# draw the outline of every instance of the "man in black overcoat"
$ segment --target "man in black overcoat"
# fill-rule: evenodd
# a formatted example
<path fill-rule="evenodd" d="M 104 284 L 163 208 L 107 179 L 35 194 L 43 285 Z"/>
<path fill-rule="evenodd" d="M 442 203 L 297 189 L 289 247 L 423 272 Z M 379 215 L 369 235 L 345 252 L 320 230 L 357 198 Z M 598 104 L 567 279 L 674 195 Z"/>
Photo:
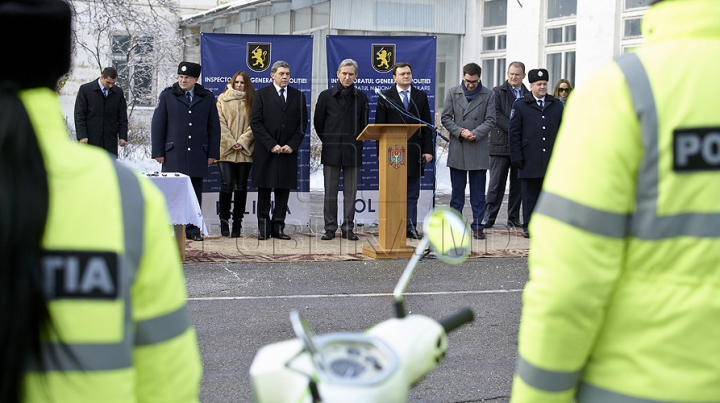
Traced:
<path fill-rule="evenodd" d="M 162 165 L 162 172 L 180 172 L 190 177 L 198 202 L 202 207 L 202 194 L 203 178 L 208 175 L 208 167 L 220 157 L 220 124 L 214 94 L 197 83 L 202 69 L 199 64 L 184 61 L 178 65 L 178 82 L 162 91 L 152 119 L 151 135 L 152 139 L 152 156 Z M 186 228 L 186 238 L 202 242 L 199 228 L 189 224 Z"/>
<path fill-rule="evenodd" d="M 88 83 L 81 85 L 77 94 L 74 112 L 74 117 L 77 140 L 86 143 L 102 148 L 117 157 L 118 151 L 118 145 L 123 147 L 127 144 L 128 134 L 128 127 L 127 106 L 123 91 L 116 83 L 118 76 L 117 70 L 112 67 L 106 67 L 99 78 Z"/>
<path fill-rule="evenodd" d="M 407 171 L 408 175 L 407 192 L 407 238 L 418 239 L 422 237 L 417 230 L 417 207 L 420 191 L 420 179 L 424 172 L 424 163 L 432 161 L 434 156 L 433 135 L 432 131 L 428 126 L 424 126 L 409 138 L 407 144 Z M 427 123 L 432 121 L 427 93 L 412 86 L 412 68 L 409 63 L 399 62 L 394 65 L 392 72 L 396 85 L 391 87 L 382 94 L 397 107 Z M 422 123 L 410 117 L 403 115 L 386 101 L 379 99 L 377 103 L 375 123 L 408 124 L 417 124 Z M 378 149 L 378 153 L 384 152 Z"/>
<path fill-rule="evenodd" d="M 529 71 L 528 78 L 532 91 L 514 103 L 509 122 L 509 140 L 511 164 L 518 169 L 518 175 L 521 185 L 523 212 L 523 229 L 525 238 L 529 238 L 528 227 L 531 215 L 537 202 L 561 121 L 564 107 L 562 102 L 547 93 L 548 73 L 547 69 L 534 69 Z"/>
<path fill-rule="evenodd" d="M 255 138 L 255 147 L 253 155 L 253 164 L 252 183 L 258 190 L 257 216 L 258 220 L 258 240 L 265 240 L 271 237 L 285 240 L 291 238 L 284 231 L 290 189 L 297 189 L 298 157 L 298 150 L 305 136 L 308 124 L 308 116 L 305 95 L 299 90 L 288 86 L 290 79 L 290 67 L 286 61 L 276 61 L 271 68 L 272 84 L 256 91 L 253 101 L 250 124 Z M 270 214 L 271 195 L 274 191 L 275 203 L 271 220 Z"/>
<path fill-rule="evenodd" d="M 324 214 L 325 232 L 321 240 L 332 240 L 338 227 L 337 218 L 337 200 L 341 168 L 343 175 L 343 197 L 344 209 L 341 230 L 343 238 L 355 241 L 360 239 L 353 233 L 358 179 L 362 161 L 363 142 L 356 139 L 368 124 L 368 115 L 369 105 L 367 95 L 355 88 L 354 82 L 358 74 L 358 63 L 351 59 L 345 59 L 340 63 L 337 73 L 338 81 L 335 86 L 320 93 L 315 107 L 314 124 L 317 134 L 322 143 L 321 163 L 323 164 L 324 188 Z"/>

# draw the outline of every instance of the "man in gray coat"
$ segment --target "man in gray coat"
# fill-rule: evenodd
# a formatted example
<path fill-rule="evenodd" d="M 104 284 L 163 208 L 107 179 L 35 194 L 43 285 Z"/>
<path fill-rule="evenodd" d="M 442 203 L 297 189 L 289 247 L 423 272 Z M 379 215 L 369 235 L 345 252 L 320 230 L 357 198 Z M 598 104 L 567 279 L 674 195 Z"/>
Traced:
<path fill-rule="evenodd" d="M 471 227 L 474 239 L 485 239 L 482 222 L 485 212 L 485 194 L 486 172 L 489 166 L 488 132 L 495 126 L 495 100 L 491 91 L 480 83 L 481 67 L 475 63 L 469 63 L 463 67 L 463 79 L 461 84 L 450 89 L 446 97 L 442 114 L 442 124 L 449 131 L 450 140 L 447 165 L 450 169 L 451 185 L 452 189 L 450 206 L 461 213 L 465 202 L 465 190 L 468 178 L 470 182 L 470 200 L 473 216 Z"/>

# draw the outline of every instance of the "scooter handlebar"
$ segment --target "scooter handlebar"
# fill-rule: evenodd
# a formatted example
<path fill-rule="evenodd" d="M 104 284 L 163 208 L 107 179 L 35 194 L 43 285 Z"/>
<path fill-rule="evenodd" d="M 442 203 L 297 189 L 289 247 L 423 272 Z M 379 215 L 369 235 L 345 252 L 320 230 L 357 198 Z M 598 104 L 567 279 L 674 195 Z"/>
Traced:
<path fill-rule="evenodd" d="M 472 311 L 468 308 L 464 308 L 457 313 L 449 317 L 439 321 L 442 326 L 447 334 L 460 327 L 467 323 L 474 321 L 474 315 Z"/>

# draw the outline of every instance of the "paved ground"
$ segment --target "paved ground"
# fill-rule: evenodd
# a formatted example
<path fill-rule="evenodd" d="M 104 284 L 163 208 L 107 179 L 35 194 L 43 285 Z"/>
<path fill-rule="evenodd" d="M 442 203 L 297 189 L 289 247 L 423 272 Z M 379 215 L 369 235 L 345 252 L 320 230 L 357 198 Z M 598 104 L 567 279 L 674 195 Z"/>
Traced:
<path fill-rule="evenodd" d="M 407 260 L 325 263 L 201 264 L 185 264 L 185 273 L 187 277 L 192 319 L 197 330 L 204 366 L 201 398 L 203 402 L 253 402 L 248 370 L 253 357 L 261 346 L 294 337 L 288 317 L 290 310 L 297 309 L 306 316 L 319 334 L 343 331 L 361 331 L 393 315 L 391 294 Z M 470 259 L 459 266 L 451 266 L 429 259 L 420 263 L 410 284 L 406 301 L 407 310 L 439 319 L 445 317 L 464 307 L 470 307 L 476 313 L 476 322 L 450 334 L 446 360 L 411 392 L 410 402 L 446 403 L 455 402 L 508 402 L 516 356 L 517 331 L 521 305 L 521 290 L 527 280 L 527 263 L 525 258 Z"/>

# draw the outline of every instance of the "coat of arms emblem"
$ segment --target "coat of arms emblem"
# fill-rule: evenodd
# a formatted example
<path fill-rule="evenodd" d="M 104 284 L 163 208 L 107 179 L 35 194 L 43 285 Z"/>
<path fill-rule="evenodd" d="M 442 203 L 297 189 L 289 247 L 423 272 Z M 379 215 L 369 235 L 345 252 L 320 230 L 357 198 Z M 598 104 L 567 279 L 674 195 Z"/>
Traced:
<path fill-rule="evenodd" d="M 252 70 L 257 72 L 261 72 L 265 70 L 269 67 L 271 44 L 269 43 L 247 43 L 247 58 L 246 62 L 248 67 Z"/>
<path fill-rule="evenodd" d="M 385 73 L 391 70 L 395 63 L 395 44 L 373 44 L 372 47 L 372 59 L 371 57 L 373 68 L 380 73 Z"/>
<path fill-rule="evenodd" d="M 396 144 L 393 150 L 393 146 L 388 148 L 388 165 L 393 166 L 393 168 L 398 169 L 400 166 L 405 165 L 405 147 L 400 147 Z"/>

